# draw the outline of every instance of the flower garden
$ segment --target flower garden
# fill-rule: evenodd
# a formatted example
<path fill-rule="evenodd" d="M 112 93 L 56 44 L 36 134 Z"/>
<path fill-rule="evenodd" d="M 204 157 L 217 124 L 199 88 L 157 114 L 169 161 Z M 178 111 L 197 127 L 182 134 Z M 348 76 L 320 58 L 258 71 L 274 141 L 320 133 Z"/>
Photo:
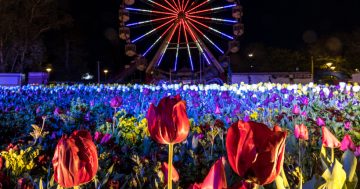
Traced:
<path fill-rule="evenodd" d="M 360 169 L 358 162 L 360 154 L 360 86 L 341 83 L 335 86 L 310 84 L 302 85 L 261 83 L 250 85 L 184 85 L 180 84 L 146 85 L 75 85 L 0 87 L 0 189 L 13 188 L 92 188 L 188 188 L 192 189 L 225 188 L 318 188 L 347 189 L 359 187 L 358 180 Z"/>

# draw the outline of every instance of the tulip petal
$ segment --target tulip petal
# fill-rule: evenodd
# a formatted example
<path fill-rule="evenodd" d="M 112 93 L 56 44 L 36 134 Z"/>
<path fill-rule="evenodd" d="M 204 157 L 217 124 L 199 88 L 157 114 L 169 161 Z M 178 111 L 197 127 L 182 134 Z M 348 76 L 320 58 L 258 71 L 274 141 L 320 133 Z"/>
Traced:
<path fill-rule="evenodd" d="M 65 187 L 71 187 L 80 185 L 91 181 L 96 174 L 98 168 L 98 164 L 97 153 L 96 147 L 92 140 L 88 138 L 93 139 L 88 131 L 76 131 L 69 137 L 62 137 L 59 141 L 56 147 L 53 159 L 52 159 L 54 170 L 54 179 L 60 186 Z"/>
<path fill-rule="evenodd" d="M 161 168 L 162 172 L 164 173 L 165 183 L 167 183 L 168 175 L 168 164 L 165 162 L 163 162 Z M 175 182 L 179 181 L 179 175 L 177 171 L 173 165 L 172 166 L 172 180 Z"/>
<path fill-rule="evenodd" d="M 224 157 L 222 157 L 214 163 L 208 174 L 205 178 L 202 184 L 201 183 L 201 188 L 205 189 L 209 188 L 216 189 L 220 189 L 227 188 L 227 184 L 225 171 L 223 163 L 224 159 Z"/>
<path fill-rule="evenodd" d="M 190 125 L 189 120 L 187 116 L 186 109 L 186 105 L 185 101 L 180 101 L 173 107 L 172 116 L 173 122 L 176 130 L 175 131 L 176 137 L 171 141 L 174 143 L 179 143 L 183 141 L 187 138 L 190 129 Z"/>
<path fill-rule="evenodd" d="M 325 147 L 333 148 L 337 148 L 340 147 L 341 144 L 338 140 L 327 128 L 328 127 L 322 126 L 322 142 Z"/>
<path fill-rule="evenodd" d="M 248 122 L 239 121 L 229 128 L 226 140 L 226 148 L 230 165 L 235 172 L 240 176 L 252 180 L 253 182 L 261 185 L 271 183 L 279 174 L 283 164 L 284 158 L 285 146 L 286 132 L 281 131 L 281 129 L 274 127 L 274 131 L 270 130 L 266 125 L 250 121 Z"/>
<path fill-rule="evenodd" d="M 226 145 L 228 156 L 229 164 L 233 169 L 239 176 L 243 176 L 250 167 L 252 163 L 256 160 L 257 154 L 254 143 L 252 142 L 253 134 L 250 130 L 249 122 L 238 121 L 237 123 L 232 124 L 228 131 L 226 139 Z"/>

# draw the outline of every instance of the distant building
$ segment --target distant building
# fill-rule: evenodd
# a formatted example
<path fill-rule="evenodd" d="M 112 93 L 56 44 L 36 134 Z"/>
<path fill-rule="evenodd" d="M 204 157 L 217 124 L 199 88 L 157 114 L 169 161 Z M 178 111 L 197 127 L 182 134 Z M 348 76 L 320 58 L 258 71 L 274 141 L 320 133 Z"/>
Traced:
<path fill-rule="evenodd" d="M 258 72 L 260 73 L 232 73 L 232 83 L 239 83 L 243 82 L 248 84 L 252 84 L 262 82 L 283 83 L 300 83 L 304 84 L 307 83 L 312 82 L 311 72 L 262 72 L 264 73 Z"/>

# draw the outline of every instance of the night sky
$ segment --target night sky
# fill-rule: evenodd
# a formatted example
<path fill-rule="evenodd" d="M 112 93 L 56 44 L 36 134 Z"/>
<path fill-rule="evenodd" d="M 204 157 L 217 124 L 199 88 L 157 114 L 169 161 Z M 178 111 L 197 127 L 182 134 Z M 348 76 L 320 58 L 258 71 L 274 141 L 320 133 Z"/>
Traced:
<path fill-rule="evenodd" d="M 302 48 L 305 44 L 302 37 L 304 32 L 308 30 L 314 31 L 318 37 L 325 35 L 330 35 L 337 32 L 350 32 L 360 26 L 360 0 L 285 0 L 269 1 L 249 0 L 240 2 L 244 9 L 244 16 L 242 21 L 245 25 L 245 33 L 241 38 L 241 50 L 245 49 L 250 43 L 262 43 L 268 46 L 284 48 L 297 49 Z M 96 68 L 96 61 L 100 60 L 103 68 L 109 68 L 118 72 L 124 69 L 124 65 L 129 63 L 130 59 L 125 56 L 124 51 L 124 42 L 118 39 L 118 10 L 121 0 L 95 1 L 85 1 L 70 1 L 67 6 L 69 11 L 74 18 L 74 25 L 79 28 L 86 42 L 86 50 L 89 55 L 87 59 L 90 69 L 93 73 Z"/>

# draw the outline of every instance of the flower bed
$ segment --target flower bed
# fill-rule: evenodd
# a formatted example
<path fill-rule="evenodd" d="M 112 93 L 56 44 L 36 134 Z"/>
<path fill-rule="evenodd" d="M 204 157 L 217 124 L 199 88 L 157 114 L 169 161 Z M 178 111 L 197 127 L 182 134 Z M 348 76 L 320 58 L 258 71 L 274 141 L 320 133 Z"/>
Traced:
<path fill-rule="evenodd" d="M 360 86 L 341 83 L 337 86 L 313 85 L 284 85 L 268 83 L 262 83 L 254 85 L 182 85 L 178 84 L 157 86 L 149 85 L 74 85 L 6 87 L 0 87 L 0 148 L 1 152 L 0 165 L 0 182 L 5 188 L 16 185 L 55 188 L 60 181 L 54 175 L 54 166 L 58 175 L 64 174 L 70 168 L 58 169 L 59 161 L 54 161 L 54 153 L 60 154 L 61 150 L 84 143 L 76 148 L 86 152 L 86 157 L 98 158 L 98 171 L 94 173 L 86 168 L 89 159 L 80 155 L 69 158 L 83 160 L 86 172 L 78 182 L 63 184 L 63 186 L 80 185 L 85 188 L 164 188 L 167 184 L 167 176 L 168 145 L 158 144 L 153 131 L 148 129 L 149 112 L 152 104 L 157 105 L 163 97 L 179 95 L 186 103 L 186 111 L 190 126 L 190 130 L 181 143 L 174 145 L 173 172 L 173 187 L 189 188 L 200 188 L 206 185 L 216 188 L 227 187 L 239 188 L 240 186 L 250 188 L 259 183 L 270 188 L 279 188 L 283 185 L 287 188 L 329 186 L 340 188 L 345 184 L 349 189 L 356 186 L 359 169 L 356 169 L 360 148 Z M 273 133 L 285 133 L 284 147 L 283 170 L 280 162 L 270 165 L 266 162 L 281 160 L 281 139 L 271 139 Z M 96 147 L 97 153 L 80 149 L 91 149 L 92 141 Z M 261 175 L 257 172 L 266 172 L 270 166 L 272 174 Z M 90 135 L 84 134 L 82 130 L 90 131 Z M 250 136 L 244 141 L 245 136 Z"/>

